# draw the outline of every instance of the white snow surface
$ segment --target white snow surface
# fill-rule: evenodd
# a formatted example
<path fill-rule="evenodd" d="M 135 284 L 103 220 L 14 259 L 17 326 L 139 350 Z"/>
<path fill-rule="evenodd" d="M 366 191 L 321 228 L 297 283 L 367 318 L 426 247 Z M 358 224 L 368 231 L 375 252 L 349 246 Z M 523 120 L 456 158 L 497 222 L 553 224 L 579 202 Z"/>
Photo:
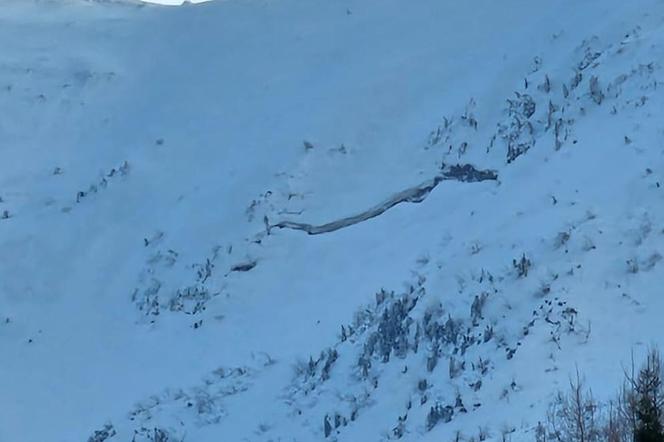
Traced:
<path fill-rule="evenodd" d="M 633 349 L 639 357 L 651 343 L 661 344 L 662 276 L 664 237 L 664 83 L 664 4 L 659 0 L 467 0 L 256 0 L 212 2 L 173 8 L 126 0 L 1 0 L 0 15 L 0 442 L 140 442 L 453 440 L 458 431 L 468 440 L 485 428 L 491 440 L 533 440 L 533 429 L 577 366 L 600 401 L 610 398 Z M 359 213 L 403 190 L 431 179 L 456 164 L 495 170 L 499 179 L 479 182 L 441 181 L 422 202 L 402 202 L 375 218 L 320 236 L 264 226 L 285 220 L 321 224 Z M 428 429 L 427 416 L 435 405 L 452 409 L 451 418 Z M 512 264 L 523 257 L 531 263 L 525 276 Z M 507 162 L 509 143 L 521 153 Z"/>

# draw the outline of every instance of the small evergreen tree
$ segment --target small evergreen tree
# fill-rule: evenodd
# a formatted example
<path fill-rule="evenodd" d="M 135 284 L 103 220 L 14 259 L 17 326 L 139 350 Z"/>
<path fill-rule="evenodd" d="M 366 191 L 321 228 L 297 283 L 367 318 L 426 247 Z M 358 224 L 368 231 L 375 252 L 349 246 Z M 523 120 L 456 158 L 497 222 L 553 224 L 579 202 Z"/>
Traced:
<path fill-rule="evenodd" d="M 635 404 L 637 421 L 634 437 L 635 442 L 664 442 L 664 430 L 662 426 L 662 412 L 664 404 L 664 393 L 662 383 L 662 365 L 661 358 L 658 351 L 654 348 L 649 351 L 646 362 L 639 372 L 638 377 L 634 382 L 637 399 Z"/>

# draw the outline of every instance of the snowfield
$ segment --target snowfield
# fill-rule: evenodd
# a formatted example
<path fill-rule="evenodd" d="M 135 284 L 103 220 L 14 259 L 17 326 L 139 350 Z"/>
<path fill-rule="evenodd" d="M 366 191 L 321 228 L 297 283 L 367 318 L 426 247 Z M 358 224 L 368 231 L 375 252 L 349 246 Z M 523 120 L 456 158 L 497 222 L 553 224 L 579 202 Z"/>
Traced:
<path fill-rule="evenodd" d="M 664 344 L 660 328 L 664 242 L 664 3 L 658 0 L 525 1 L 521 0 L 256 0 L 211 2 L 174 8 L 126 0 L 2 0 L 0 10 L 0 442 L 437 441 L 467 440 L 530 441 L 552 398 L 578 368 L 599 400 L 611 398 L 632 350 L 639 359 L 650 344 Z"/>

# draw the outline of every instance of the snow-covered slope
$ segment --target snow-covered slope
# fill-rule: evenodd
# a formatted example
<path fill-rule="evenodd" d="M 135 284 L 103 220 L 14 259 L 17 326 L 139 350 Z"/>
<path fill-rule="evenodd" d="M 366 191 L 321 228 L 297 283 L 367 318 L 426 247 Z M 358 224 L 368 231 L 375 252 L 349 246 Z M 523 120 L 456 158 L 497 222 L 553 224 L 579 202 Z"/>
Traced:
<path fill-rule="evenodd" d="M 337 0 L 224 1 L 170 8 L 129 1 L 5 0 L 0 5 L 0 362 L 0 441 L 307 441 L 452 440 L 459 431 L 467 440 L 483 431 L 494 439 L 529 440 L 552 395 L 578 365 L 599 398 L 610 395 L 631 349 L 662 339 L 657 334 L 664 235 L 662 200 L 662 73 L 664 4 L 656 0 L 623 1 Z M 323 225 L 361 215 L 311 236 L 299 228 Z"/>

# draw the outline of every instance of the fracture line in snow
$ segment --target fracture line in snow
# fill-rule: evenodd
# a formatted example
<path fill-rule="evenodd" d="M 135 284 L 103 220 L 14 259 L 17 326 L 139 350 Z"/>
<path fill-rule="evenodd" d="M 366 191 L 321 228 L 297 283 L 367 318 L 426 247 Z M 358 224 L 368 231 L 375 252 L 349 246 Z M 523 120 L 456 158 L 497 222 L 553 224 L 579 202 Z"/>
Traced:
<path fill-rule="evenodd" d="M 333 232 L 379 216 L 391 208 L 403 202 L 418 203 L 424 201 L 437 185 L 446 180 L 452 180 L 466 182 L 479 182 L 489 180 L 498 180 L 497 172 L 490 170 L 477 170 L 471 164 L 453 166 L 443 173 L 416 186 L 409 188 L 397 193 L 381 203 L 370 208 L 358 214 L 343 218 L 321 225 L 314 225 L 306 223 L 284 220 L 272 225 L 265 219 L 268 235 L 273 228 L 297 230 L 305 231 L 308 235 L 314 235 Z"/>

